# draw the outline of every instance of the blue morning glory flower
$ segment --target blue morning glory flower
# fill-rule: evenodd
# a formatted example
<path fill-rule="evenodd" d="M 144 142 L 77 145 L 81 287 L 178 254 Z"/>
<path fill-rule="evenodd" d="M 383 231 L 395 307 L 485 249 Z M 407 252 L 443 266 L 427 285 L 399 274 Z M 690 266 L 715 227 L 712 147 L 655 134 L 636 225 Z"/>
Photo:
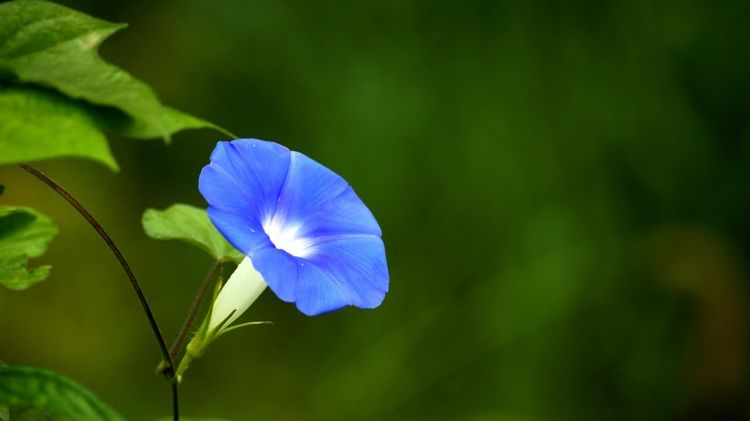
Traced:
<path fill-rule="evenodd" d="M 388 290 L 389 278 L 381 229 L 370 211 L 344 179 L 311 158 L 275 143 L 256 139 L 240 139 L 229 142 L 219 142 L 200 175 L 199 190 L 209 204 L 208 214 L 212 222 L 230 243 L 248 257 L 228 282 L 214 304 L 221 314 L 213 316 L 211 324 L 227 326 L 252 303 L 267 285 L 282 300 L 295 303 L 298 309 L 308 315 L 316 315 L 348 306 L 374 308 L 381 304 Z"/>

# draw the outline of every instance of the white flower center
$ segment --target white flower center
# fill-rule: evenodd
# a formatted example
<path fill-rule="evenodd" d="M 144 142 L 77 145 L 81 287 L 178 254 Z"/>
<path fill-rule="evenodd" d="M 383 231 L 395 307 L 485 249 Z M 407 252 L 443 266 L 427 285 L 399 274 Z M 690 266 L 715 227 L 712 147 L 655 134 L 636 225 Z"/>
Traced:
<path fill-rule="evenodd" d="M 305 257 L 312 251 L 309 247 L 312 242 L 307 238 L 297 236 L 302 224 L 286 223 L 275 216 L 263 222 L 263 229 L 277 249 L 283 250 L 295 257 Z"/>

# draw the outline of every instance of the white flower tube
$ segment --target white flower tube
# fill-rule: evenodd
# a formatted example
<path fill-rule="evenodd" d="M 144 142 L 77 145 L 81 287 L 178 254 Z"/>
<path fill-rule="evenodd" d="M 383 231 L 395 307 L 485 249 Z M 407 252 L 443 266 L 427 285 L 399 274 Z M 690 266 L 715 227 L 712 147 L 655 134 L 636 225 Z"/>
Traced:
<path fill-rule="evenodd" d="M 213 303 L 211 313 L 206 315 L 200 329 L 186 346 L 186 351 L 176 371 L 176 376 L 178 383 L 193 360 L 200 357 L 213 340 L 233 327 L 229 326 L 250 307 L 267 287 L 266 283 L 259 272 L 255 269 L 250 259 L 246 257 L 239 265 L 223 286 Z M 251 322 L 237 326 L 261 324 L 268 322 Z"/>
<path fill-rule="evenodd" d="M 246 257 L 239 265 L 222 288 L 218 296 L 214 302 L 209 324 L 208 331 L 211 332 L 223 323 L 222 328 L 226 328 L 246 311 L 256 300 L 265 289 L 267 285 L 261 275 L 254 267 L 249 257 Z"/>

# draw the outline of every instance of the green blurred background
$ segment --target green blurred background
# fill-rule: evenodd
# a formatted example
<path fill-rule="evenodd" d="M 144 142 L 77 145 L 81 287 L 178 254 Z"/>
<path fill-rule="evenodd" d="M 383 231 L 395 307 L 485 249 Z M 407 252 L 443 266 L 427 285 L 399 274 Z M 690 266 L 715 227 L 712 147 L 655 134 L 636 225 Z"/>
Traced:
<path fill-rule="evenodd" d="M 275 140 L 316 158 L 348 179 L 382 224 L 391 274 L 391 292 L 377 311 L 346 310 L 310 319 L 266 291 L 243 320 L 273 320 L 276 325 L 245 330 L 222 339 L 192 367 L 182 389 L 183 414 L 246 420 L 458 419 L 463 420 L 656 420 L 749 419 L 748 320 L 750 237 L 750 47 L 748 25 L 750 2 L 554 1 L 304 1 L 190 0 L 105 2 L 90 0 L 62 2 L 92 15 L 131 25 L 102 46 L 102 55 L 153 85 L 165 103 L 211 120 L 240 135 Z M 168 387 L 153 373 L 160 353 L 118 264 L 84 221 L 56 195 L 18 168 L 3 167 L 0 178 L 7 188 L 0 202 L 33 206 L 49 214 L 62 229 L 44 260 L 55 265 L 50 279 L 24 293 L 0 290 L 0 360 L 49 367 L 80 380 L 133 420 L 170 414 Z M 110 230 L 139 275 L 166 335 L 173 338 L 211 259 L 184 243 L 150 241 L 139 226 L 143 209 L 181 202 L 204 206 L 197 189 L 197 177 L 219 136 L 210 131 L 180 133 L 172 145 L 112 138 L 111 144 L 123 170 L 117 174 L 80 159 L 49 161 L 38 165 L 75 193 Z"/>

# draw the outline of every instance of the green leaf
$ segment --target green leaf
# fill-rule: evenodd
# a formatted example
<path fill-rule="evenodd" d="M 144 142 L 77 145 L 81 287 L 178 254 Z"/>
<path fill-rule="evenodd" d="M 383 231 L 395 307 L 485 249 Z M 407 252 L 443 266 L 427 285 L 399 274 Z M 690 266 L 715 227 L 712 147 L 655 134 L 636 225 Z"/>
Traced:
<path fill-rule="evenodd" d="M 27 419 L 74 420 L 119 420 L 123 418 L 115 412 L 88 390 L 72 380 L 48 370 L 24 366 L 0 365 L 0 404 L 8 406 L 15 419 L 16 409 L 25 414 Z M 33 410 L 34 417 L 27 414 L 27 410 Z"/>
<path fill-rule="evenodd" d="M 114 109 L 97 109 L 92 111 L 96 120 L 97 124 L 102 130 L 122 136 L 127 137 L 141 139 L 148 139 L 160 137 L 161 133 L 153 126 L 139 120 L 134 120 L 126 115 Z M 182 130 L 206 128 L 211 128 L 223 133 L 233 138 L 237 137 L 226 130 L 209 122 L 163 105 L 161 111 L 164 124 L 168 133 L 174 133 Z"/>
<path fill-rule="evenodd" d="M 176 239 L 185 241 L 195 245 L 205 250 L 217 260 L 222 261 L 233 261 L 239 264 L 245 256 L 228 243 L 211 222 L 205 209 L 183 204 L 175 204 L 163 211 L 152 209 L 145 210 L 142 220 L 144 229 L 147 235 L 156 239 Z"/>
<path fill-rule="evenodd" d="M 49 218 L 29 208 L 2 206 L 0 210 L 0 284 L 10 289 L 19 290 L 27 288 L 47 277 L 51 266 L 39 266 L 32 269 L 27 267 L 29 258 L 41 256 L 46 250 L 49 243 L 57 233 L 57 229 Z"/>
<path fill-rule="evenodd" d="M 9 410 L 7 406 L 3 405 L 0 404 L 0 421 L 9 421 Z"/>
<path fill-rule="evenodd" d="M 97 127 L 97 121 L 90 111 L 93 107 L 70 99 L 54 91 L 30 87 L 0 86 L 0 165 L 65 156 L 85 158 L 99 162 L 114 170 L 119 169 L 111 153 L 105 136 Z"/>
<path fill-rule="evenodd" d="M 42 85 L 59 91 L 71 98 L 84 100 L 92 104 L 116 109 L 125 114 L 115 123 L 106 124 L 108 129 L 121 135 L 140 138 L 159 137 L 169 140 L 171 134 L 182 129 L 203 127 L 219 129 L 214 125 L 163 106 L 150 87 L 121 69 L 102 60 L 98 53 L 98 46 L 108 37 L 126 26 L 98 19 L 54 3 L 35 0 L 19 0 L 0 4 L 0 79 Z"/>

